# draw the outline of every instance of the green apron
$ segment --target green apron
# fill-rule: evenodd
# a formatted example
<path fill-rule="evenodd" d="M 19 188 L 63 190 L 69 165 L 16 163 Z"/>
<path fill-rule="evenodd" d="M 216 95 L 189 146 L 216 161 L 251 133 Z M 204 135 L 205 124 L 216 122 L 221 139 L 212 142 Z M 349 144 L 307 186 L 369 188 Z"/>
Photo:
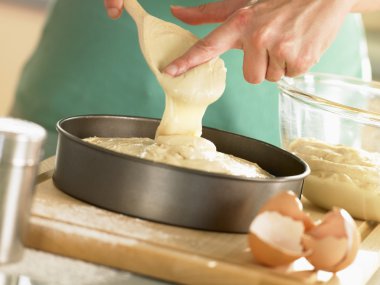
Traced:
<path fill-rule="evenodd" d="M 164 108 L 164 95 L 154 76 L 147 66 L 139 48 L 136 28 L 130 17 L 124 13 L 121 19 L 114 21 L 107 18 L 102 0 L 58 0 L 52 8 L 38 46 L 23 71 L 11 115 L 39 123 L 48 130 L 49 136 L 46 148 L 46 156 L 53 155 L 56 145 L 56 137 L 55 124 L 59 119 L 73 115 L 90 114 L 112 114 L 131 115 L 160 118 Z M 208 108 L 203 120 L 204 125 L 256 138 L 279 146 L 278 91 L 275 84 L 267 82 L 255 86 L 245 82 L 242 72 L 242 51 L 232 50 L 223 55 L 227 69 L 227 85 L 223 97 Z M 366 53 L 363 30 L 360 15 L 349 15 L 336 40 L 312 71 L 324 72 L 349 75 L 359 77 L 363 76 Z M 169 5 L 193 5 L 205 3 L 201 0 L 184 1 L 174 0 L 140 0 L 148 12 L 165 20 L 177 23 L 202 38 L 215 26 L 211 25 L 193 27 L 181 23 L 170 14 Z"/>

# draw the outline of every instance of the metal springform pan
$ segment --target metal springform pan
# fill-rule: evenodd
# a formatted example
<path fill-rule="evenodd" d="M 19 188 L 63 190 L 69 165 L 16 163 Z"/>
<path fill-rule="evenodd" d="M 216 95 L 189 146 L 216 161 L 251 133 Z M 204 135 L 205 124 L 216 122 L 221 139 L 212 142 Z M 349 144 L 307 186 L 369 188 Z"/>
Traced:
<path fill-rule="evenodd" d="M 132 216 L 172 225 L 215 231 L 243 233 L 247 232 L 250 224 L 262 204 L 271 196 L 281 191 L 292 190 L 300 197 L 304 179 L 310 172 L 308 165 L 301 159 L 284 150 L 264 142 L 246 137 L 210 128 L 203 128 L 203 136 L 215 143 L 219 151 L 237 156 L 257 163 L 264 169 L 277 177 L 269 179 L 253 179 L 193 170 L 150 161 L 119 153 L 82 141 L 82 139 L 93 136 L 104 137 L 153 137 L 160 120 L 137 117 L 98 115 L 90 115 L 66 118 L 57 123 L 57 129 L 59 133 L 55 171 L 53 177 L 55 185 L 64 192 L 76 198 L 102 208 Z"/>

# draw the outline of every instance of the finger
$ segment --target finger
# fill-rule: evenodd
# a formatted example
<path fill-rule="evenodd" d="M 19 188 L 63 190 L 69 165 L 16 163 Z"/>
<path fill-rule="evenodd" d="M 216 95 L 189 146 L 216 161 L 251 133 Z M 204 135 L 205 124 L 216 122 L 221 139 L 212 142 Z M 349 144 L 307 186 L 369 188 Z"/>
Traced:
<path fill-rule="evenodd" d="M 247 3 L 247 0 L 235 0 L 233 1 L 223 1 L 213 2 L 193 7 L 171 6 L 171 11 L 174 16 L 180 20 L 188 24 L 195 25 L 210 23 L 217 23 L 225 21 L 233 12 L 242 7 Z"/>
<path fill-rule="evenodd" d="M 195 45 L 190 48 L 185 54 L 175 60 L 161 71 L 172 76 L 176 76 L 180 75 L 184 73 L 188 70 L 196 66 L 206 62 L 220 55 L 226 51 L 230 49 L 235 48 L 238 46 L 237 42 L 239 37 L 238 33 L 230 29 L 234 28 L 228 24 L 230 23 L 225 23 L 220 26 L 214 30 L 203 39 L 198 41 Z"/>
<path fill-rule="evenodd" d="M 277 82 L 278 81 L 284 76 L 285 72 L 285 62 L 281 62 L 269 53 L 268 60 L 268 65 L 265 78 L 269 81 L 273 82 Z"/>
<path fill-rule="evenodd" d="M 123 1 L 124 0 L 104 0 L 104 5 L 107 11 L 108 16 L 113 19 L 116 19 L 120 17 L 122 13 Z"/>
<path fill-rule="evenodd" d="M 299 56 L 291 60 L 287 60 L 286 73 L 285 75 L 289 77 L 294 77 L 305 73 L 318 61 L 315 56 L 311 56 L 307 54 L 301 52 L 303 51 L 299 52 Z"/>
<path fill-rule="evenodd" d="M 259 49 L 252 47 L 250 47 L 244 50 L 243 71 L 245 80 L 250 83 L 255 84 L 259 84 L 265 79 L 267 70 L 268 62 L 268 55 L 266 49 Z"/>

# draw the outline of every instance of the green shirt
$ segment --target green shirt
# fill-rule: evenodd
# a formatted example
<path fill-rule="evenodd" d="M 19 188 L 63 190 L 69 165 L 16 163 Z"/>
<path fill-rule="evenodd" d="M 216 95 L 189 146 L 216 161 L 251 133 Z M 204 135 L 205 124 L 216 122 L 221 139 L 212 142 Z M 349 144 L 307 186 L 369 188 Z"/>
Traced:
<path fill-rule="evenodd" d="M 165 101 L 164 94 L 142 56 L 139 48 L 136 28 L 131 18 L 125 12 L 120 20 L 114 21 L 108 18 L 101 0 L 58 0 L 52 8 L 38 46 L 23 71 L 11 115 L 36 122 L 45 127 L 50 132 L 45 155 L 53 155 L 56 144 L 55 124 L 60 119 L 68 116 L 86 114 L 112 114 L 133 115 L 158 118 L 162 117 Z M 242 71 L 243 51 L 231 50 L 223 55 L 227 69 L 227 85 L 223 96 L 208 108 L 203 120 L 203 125 L 257 138 L 279 146 L 278 91 L 275 84 L 266 82 L 255 86 L 245 82 Z M 346 20 L 336 40 L 312 70 L 360 77 L 363 76 L 363 62 L 366 58 L 363 30 L 359 15 L 349 15 Z M 184 1 L 176 0 L 140 0 L 141 4 L 152 14 L 165 20 L 177 23 L 202 38 L 216 25 L 192 26 L 181 23 L 170 14 L 169 5 L 193 5 L 205 3 L 199 0 Z"/>

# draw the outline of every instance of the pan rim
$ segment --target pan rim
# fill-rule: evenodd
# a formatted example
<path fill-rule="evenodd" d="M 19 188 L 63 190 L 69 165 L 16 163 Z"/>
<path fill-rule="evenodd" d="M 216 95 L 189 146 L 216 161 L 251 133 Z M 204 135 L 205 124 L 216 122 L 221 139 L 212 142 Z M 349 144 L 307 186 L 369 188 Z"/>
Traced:
<path fill-rule="evenodd" d="M 63 128 L 62 124 L 68 121 L 80 119 L 102 118 L 119 119 L 127 119 L 159 122 L 161 119 L 139 116 L 135 116 L 111 114 L 87 114 L 83 115 L 70 116 L 60 119 L 56 124 L 56 128 L 59 134 L 66 136 L 67 138 L 88 148 L 105 154 L 116 157 L 119 159 L 126 159 L 156 167 L 163 168 L 179 172 L 189 172 L 195 175 L 206 176 L 212 178 L 243 181 L 250 182 L 267 183 L 269 182 L 274 183 L 288 181 L 298 180 L 306 178 L 311 172 L 309 165 L 302 159 L 288 151 L 267 142 L 253 138 L 215 128 L 202 126 L 203 128 L 237 136 L 247 139 L 256 141 L 266 145 L 266 147 L 272 148 L 283 153 L 283 154 L 296 161 L 304 167 L 304 171 L 298 174 L 289 176 L 280 176 L 272 178 L 251 178 L 247 177 L 206 171 L 183 167 L 178 166 L 141 158 L 107 149 L 103 147 L 83 141 L 82 139 L 72 134 Z"/>

